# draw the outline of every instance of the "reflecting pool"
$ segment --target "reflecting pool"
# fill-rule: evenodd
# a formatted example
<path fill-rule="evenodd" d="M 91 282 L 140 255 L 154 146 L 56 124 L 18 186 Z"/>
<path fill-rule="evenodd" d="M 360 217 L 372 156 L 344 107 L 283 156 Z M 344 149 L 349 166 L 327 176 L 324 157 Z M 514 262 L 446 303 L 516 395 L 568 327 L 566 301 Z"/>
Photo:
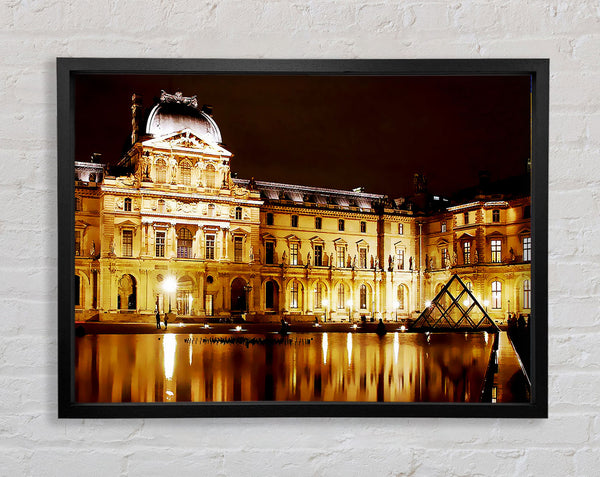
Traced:
<path fill-rule="evenodd" d="M 122 334 L 88 335 L 76 338 L 75 375 L 76 381 L 76 400 L 80 402 L 128 402 L 249 401 L 277 400 L 284 401 L 479 402 L 493 339 L 485 333 L 389 333 L 382 337 L 369 333 L 334 333 L 296 333 L 283 338 L 276 334 Z"/>

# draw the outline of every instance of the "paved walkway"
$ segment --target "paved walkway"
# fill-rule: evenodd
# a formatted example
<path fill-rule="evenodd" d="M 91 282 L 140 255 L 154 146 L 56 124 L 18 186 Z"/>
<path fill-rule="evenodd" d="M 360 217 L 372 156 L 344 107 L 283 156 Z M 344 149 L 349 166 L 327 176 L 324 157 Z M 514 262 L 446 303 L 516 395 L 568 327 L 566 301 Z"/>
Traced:
<path fill-rule="evenodd" d="M 528 381 L 521 367 L 518 356 L 511 343 L 506 331 L 501 331 L 499 335 L 498 360 L 498 370 L 494 377 L 494 386 L 497 390 L 497 402 L 528 402 L 530 398 L 529 388 L 530 388 Z"/>

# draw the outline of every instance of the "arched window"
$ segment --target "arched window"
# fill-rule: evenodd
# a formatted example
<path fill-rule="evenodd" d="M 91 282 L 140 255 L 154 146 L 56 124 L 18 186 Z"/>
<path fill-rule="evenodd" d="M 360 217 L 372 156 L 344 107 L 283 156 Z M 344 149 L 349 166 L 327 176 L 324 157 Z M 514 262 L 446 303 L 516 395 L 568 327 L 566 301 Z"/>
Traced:
<path fill-rule="evenodd" d="M 366 309 L 367 307 L 367 288 L 364 284 L 360 286 L 360 309 Z"/>
<path fill-rule="evenodd" d="M 125 198 L 124 201 L 124 211 L 131 211 L 132 209 L 132 199 L 130 198 Z"/>
<path fill-rule="evenodd" d="M 397 309 L 405 309 L 405 288 L 403 285 L 399 285 L 398 289 L 397 290 Z"/>
<path fill-rule="evenodd" d="M 166 211 L 166 204 L 164 200 L 163 199 L 159 199 L 158 202 L 158 212 L 163 213 Z"/>
<path fill-rule="evenodd" d="M 526 309 L 530 309 L 531 307 L 531 283 L 528 279 L 523 281 L 523 308 Z"/>
<path fill-rule="evenodd" d="M 492 282 L 492 309 L 501 309 L 502 307 L 502 286 L 501 282 L 497 281 L 493 281 L 495 282 Z"/>
<path fill-rule="evenodd" d="M 322 290 L 323 286 L 320 282 L 315 285 L 314 292 L 314 308 L 317 309 L 321 309 L 322 307 Z"/>
<path fill-rule="evenodd" d="M 193 237 L 190 231 L 186 228 L 181 228 L 179 231 L 177 243 L 177 258 L 192 258 L 192 247 Z"/>
<path fill-rule="evenodd" d="M 299 301 L 299 283 L 295 281 L 293 281 L 290 288 L 290 308 L 295 309 L 299 308 L 298 307 Z"/>
<path fill-rule="evenodd" d="M 156 182 L 159 183 L 166 183 L 166 173 L 167 167 L 165 161 L 161 159 L 159 159 L 156 163 Z"/>
<path fill-rule="evenodd" d="M 209 188 L 215 188 L 216 172 L 215 167 L 211 164 L 210 164 L 206 167 L 205 172 L 205 179 L 206 187 Z"/>
<path fill-rule="evenodd" d="M 343 284 L 339 284 L 338 289 L 338 301 L 337 305 L 338 309 L 344 309 L 345 307 L 345 290 Z"/>
<path fill-rule="evenodd" d="M 208 207 L 208 216 L 213 217 L 215 214 L 215 205 L 213 204 L 209 204 Z"/>
<path fill-rule="evenodd" d="M 189 186 L 191 183 L 191 164 L 186 160 L 187 161 L 183 161 L 180 163 L 180 167 L 181 183 L 184 185 Z"/>
<path fill-rule="evenodd" d="M 240 207 L 236 207 L 235 210 L 235 219 L 238 220 L 242 220 L 242 208 Z"/>

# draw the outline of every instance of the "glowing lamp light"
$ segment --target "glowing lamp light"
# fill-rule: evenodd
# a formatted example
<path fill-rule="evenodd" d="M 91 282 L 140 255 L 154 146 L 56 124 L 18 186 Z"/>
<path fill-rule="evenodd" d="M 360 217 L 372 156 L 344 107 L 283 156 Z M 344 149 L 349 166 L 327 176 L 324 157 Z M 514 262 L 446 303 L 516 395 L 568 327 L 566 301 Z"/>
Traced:
<path fill-rule="evenodd" d="M 432 302 L 428 300 L 428 301 L 425 302 L 425 305 L 428 309 L 432 304 Z"/>
<path fill-rule="evenodd" d="M 171 293 L 175 291 L 177 287 L 177 282 L 175 278 L 176 277 L 170 276 L 166 278 L 165 279 L 162 286 L 164 291 L 168 293 Z"/>
<path fill-rule="evenodd" d="M 322 303 L 324 307 L 328 307 L 329 303 L 329 300 L 325 298 L 325 299 L 322 300 Z"/>
<path fill-rule="evenodd" d="M 357 329 L 357 324 L 355 324 L 351 327 L 355 330 Z"/>
<path fill-rule="evenodd" d="M 235 327 L 235 330 L 238 332 L 242 331 L 242 327 L 239 325 Z"/>
<path fill-rule="evenodd" d="M 400 328 L 401 331 L 404 332 L 406 331 L 406 328 L 403 324 Z"/>
<path fill-rule="evenodd" d="M 394 304 L 395 309 L 397 309 L 401 306 L 400 305 L 399 301 L 395 301 Z"/>
<path fill-rule="evenodd" d="M 350 299 L 348 299 L 346 303 L 349 308 L 352 304 L 352 300 Z"/>
<path fill-rule="evenodd" d="M 469 301 L 470 300 L 466 299 L 463 301 L 463 305 L 465 306 L 468 306 L 469 305 Z"/>

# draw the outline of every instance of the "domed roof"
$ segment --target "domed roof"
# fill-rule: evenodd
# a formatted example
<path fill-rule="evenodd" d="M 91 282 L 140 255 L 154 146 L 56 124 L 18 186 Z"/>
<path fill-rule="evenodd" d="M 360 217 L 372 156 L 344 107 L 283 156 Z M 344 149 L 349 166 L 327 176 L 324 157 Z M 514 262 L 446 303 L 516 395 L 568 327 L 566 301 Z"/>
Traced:
<path fill-rule="evenodd" d="M 179 91 L 173 95 L 162 91 L 159 104 L 155 105 L 149 115 L 146 125 L 146 133 L 155 137 L 159 137 L 174 133 L 185 129 L 189 129 L 200 138 L 208 142 L 220 144 L 222 141 L 220 130 L 214 120 L 207 114 L 203 111 L 199 110 L 196 96 L 188 97 L 184 97 Z"/>

